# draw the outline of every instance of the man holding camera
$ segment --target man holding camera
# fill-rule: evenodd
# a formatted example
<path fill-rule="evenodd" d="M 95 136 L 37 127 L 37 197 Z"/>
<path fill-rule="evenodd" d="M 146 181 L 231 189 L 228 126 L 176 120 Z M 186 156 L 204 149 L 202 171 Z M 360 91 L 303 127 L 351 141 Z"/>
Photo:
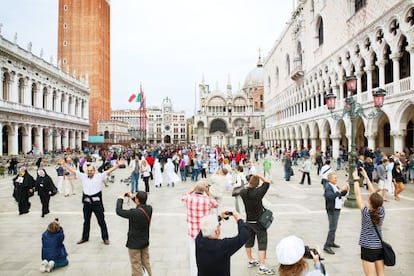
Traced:
<path fill-rule="evenodd" d="M 337 187 L 337 176 L 336 172 L 332 172 L 328 174 L 328 183 L 325 182 L 324 187 L 325 189 L 324 194 L 329 224 L 329 229 L 326 241 L 324 245 L 324 251 L 330 254 L 335 254 L 331 247 L 338 248 L 341 247 L 335 243 L 335 235 L 339 218 L 342 205 L 342 196 L 345 196 L 348 190 L 348 185 L 344 185 L 343 187 Z"/>
<path fill-rule="evenodd" d="M 122 159 L 113 166 L 107 170 L 101 173 L 96 173 L 95 167 L 91 165 L 87 167 L 87 173 L 82 173 L 76 170 L 75 167 L 69 165 L 62 160 L 57 161 L 59 165 L 61 165 L 71 173 L 76 175 L 76 176 L 81 182 L 83 186 L 83 196 L 82 196 L 84 220 L 82 238 L 76 244 L 83 244 L 89 240 L 90 226 L 91 216 L 93 212 L 98 220 L 98 223 L 101 229 L 101 236 L 105 245 L 110 245 L 109 237 L 106 223 L 104 217 L 104 209 L 102 201 L 102 188 L 107 177 L 121 165 L 122 165 L 126 162 Z"/>
<path fill-rule="evenodd" d="M 186 204 L 187 220 L 189 241 L 190 271 L 190 276 L 197 276 L 197 267 L 195 255 L 195 237 L 199 234 L 200 230 L 200 219 L 205 216 L 209 214 L 212 208 L 218 208 L 218 203 L 212 196 L 209 192 L 208 186 L 206 182 L 201 180 L 195 184 L 193 189 L 187 193 L 182 196 L 181 201 Z"/>
<path fill-rule="evenodd" d="M 135 196 L 130 192 L 121 194 L 116 203 L 116 214 L 129 220 L 129 224 L 128 237 L 126 245 L 129 254 L 132 274 L 134 276 L 141 276 L 143 273 L 143 266 L 149 275 L 151 276 L 151 269 L 149 259 L 149 230 L 152 213 L 152 206 L 146 204 L 147 198 L 147 193 L 143 191 L 138 191 Z M 137 207 L 129 210 L 123 210 L 123 202 L 125 196 L 133 200 Z"/>
<path fill-rule="evenodd" d="M 248 230 L 246 225 L 238 212 L 231 212 L 227 211 L 221 213 L 218 217 L 214 215 L 208 215 L 200 219 L 200 225 L 201 231 L 197 236 L 195 241 L 196 245 L 196 258 L 198 270 L 198 276 L 207 276 L 211 275 L 220 276 L 230 276 L 230 257 L 244 245 L 248 238 Z M 221 230 L 221 222 L 223 219 L 228 220 L 229 216 L 233 216 L 238 226 L 238 234 L 236 237 L 220 239 Z"/>

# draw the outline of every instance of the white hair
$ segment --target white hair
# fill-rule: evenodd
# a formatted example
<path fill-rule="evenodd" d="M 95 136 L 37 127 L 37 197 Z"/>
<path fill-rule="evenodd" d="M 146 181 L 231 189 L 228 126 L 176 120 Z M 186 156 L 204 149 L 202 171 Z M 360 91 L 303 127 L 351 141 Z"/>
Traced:
<path fill-rule="evenodd" d="M 203 237 L 209 237 L 214 235 L 218 225 L 218 221 L 217 216 L 213 215 L 207 215 L 200 219 L 200 228 L 202 232 Z"/>

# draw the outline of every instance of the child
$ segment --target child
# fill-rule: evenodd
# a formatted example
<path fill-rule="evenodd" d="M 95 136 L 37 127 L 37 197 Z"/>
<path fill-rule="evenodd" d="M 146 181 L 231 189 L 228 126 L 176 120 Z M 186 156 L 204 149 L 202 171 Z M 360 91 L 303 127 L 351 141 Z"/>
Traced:
<path fill-rule="evenodd" d="M 67 253 L 65 247 L 63 243 L 64 238 L 64 234 L 63 229 L 60 225 L 58 219 L 56 219 L 49 224 L 47 229 L 42 235 L 42 261 L 40 269 L 41 272 L 51 272 L 54 268 L 61 267 L 68 265 Z"/>

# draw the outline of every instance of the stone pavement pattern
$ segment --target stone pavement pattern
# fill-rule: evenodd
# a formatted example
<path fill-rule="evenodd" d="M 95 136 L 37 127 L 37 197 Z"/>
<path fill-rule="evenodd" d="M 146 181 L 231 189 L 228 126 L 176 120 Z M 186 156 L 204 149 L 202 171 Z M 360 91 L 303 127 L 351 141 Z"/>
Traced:
<path fill-rule="evenodd" d="M 106 218 L 111 244 L 105 247 L 100 237 L 100 231 L 96 218 L 92 217 L 90 241 L 81 245 L 75 244 L 81 237 L 83 220 L 80 183 L 76 181 L 76 195 L 65 197 L 59 194 L 52 198 L 50 206 L 51 213 L 44 218 L 40 217 L 41 205 L 37 195 L 31 198 L 32 206 L 30 214 L 18 216 L 17 205 L 12 197 L 12 185 L 11 176 L 0 177 L 0 275 L 41 275 L 39 268 L 41 260 L 41 235 L 51 220 L 58 217 L 65 232 L 65 245 L 69 254 L 69 265 L 52 272 L 57 275 L 131 275 L 128 254 L 125 245 L 128 226 L 128 221 L 115 215 L 115 202 L 120 193 L 128 191 L 129 187 L 119 181 L 129 176 L 129 169 L 118 169 L 115 173 L 115 182 L 104 188 L 103 197 Z M 275 221 L 269 230 L 267 265 L 276 269 L 278 264 L 275 254 L 275 246 L 283 237 L 293 234 L 304 239 L 305 244 L 322 248 L 327 234 L 328 223 L 324 207 L 323 193 L 319 178 L 316 174 L 316 168 L 311 169 L 312 185 L 298 185 L 301 175 L 295 167 L 296 173 L 289 183 L 283 180 L 281 163 L 275 160 L 272 167 L 271 178 L 273 183 L 264 201 L 265 206 L 274 211 Z M 177 183 L 175 187 L 151 188 L 148 201 L 153 207 L 154 211 L 150 234 L 150 260 L 154 276 L 181 276 L 189 275 L 188 262 L 188 245 L 186 233 L 185 209 L 179 200 L 182 194 L 191 189 L 193 182 L 189 181 L 182 183 Z M 385 203 L 386 215 L 383 231 L 385 240 L 392 244 L 397 254 L 397 266 L 385 268 L 386 275 L 411 275 L 414 268 L 414 184 L 407 184 L 399 202 L 392 200 Z M 326 267 L 330 275 L 363 275 L 360 259 L 358 242 L 360 227 L 360 214 L 358 210 L 344 208 L 341 213 L 335 241 L 342 247 L 335 250 L 335 255 L 324 254 Z M 231 274 L 237 276 L 258 275 L 255 268 L 248 268 L 244 249 L 242 247 L 232 258 Z M 235 235 L 237 230 L 233 219 L 222 224 L 222 237 Z M 234 200 L 229 193 L 224 199 L 220 210 L 234 210 Z M 339 183 L 346 183 L 345 171 L 339 171 Z M 48 166 L 47 171 L 55 180 L 56 176 L 53 166 Z M 131 202 L 129 206 L 125 203 L 124 208 L 131 208 L 135 205 Z M 31 168 L 30 173 L 35 176 L 35 170 Z M 139 188 L 144 187 L 140 181 Z"/>

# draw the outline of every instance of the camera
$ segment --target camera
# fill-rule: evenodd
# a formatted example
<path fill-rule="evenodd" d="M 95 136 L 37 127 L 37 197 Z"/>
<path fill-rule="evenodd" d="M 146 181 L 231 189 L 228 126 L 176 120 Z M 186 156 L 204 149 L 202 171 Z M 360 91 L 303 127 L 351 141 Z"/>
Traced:
<path fill-rule="evenodd" d="M 226 211 L 225 214 L 225 215 L 230 216 L 234 215 L 232 214 L 234 213 L 230 211 Z"/>
<path fill-rule="evenodd" d="M 313 259 L 313 258 L 310 252 L 313 252 L 314 255 L 318 255 L 320 261 L 324 260 L 324 257 L 323 259 L 315 248 L 310 248 L 309 246 L 305 246 L 305 249 L 304 258 L 309 259 Z"/>
<path fill-rule="evenodd" d="M 57 222 L 59 222 L 59 218 L 57 218 L 53 219 Z"/>
<path fill-rule="evenodd" d="M 129 193 L 127 191 L 125 194 L 124 192 L 124 197 L 129 197 Z"/>

